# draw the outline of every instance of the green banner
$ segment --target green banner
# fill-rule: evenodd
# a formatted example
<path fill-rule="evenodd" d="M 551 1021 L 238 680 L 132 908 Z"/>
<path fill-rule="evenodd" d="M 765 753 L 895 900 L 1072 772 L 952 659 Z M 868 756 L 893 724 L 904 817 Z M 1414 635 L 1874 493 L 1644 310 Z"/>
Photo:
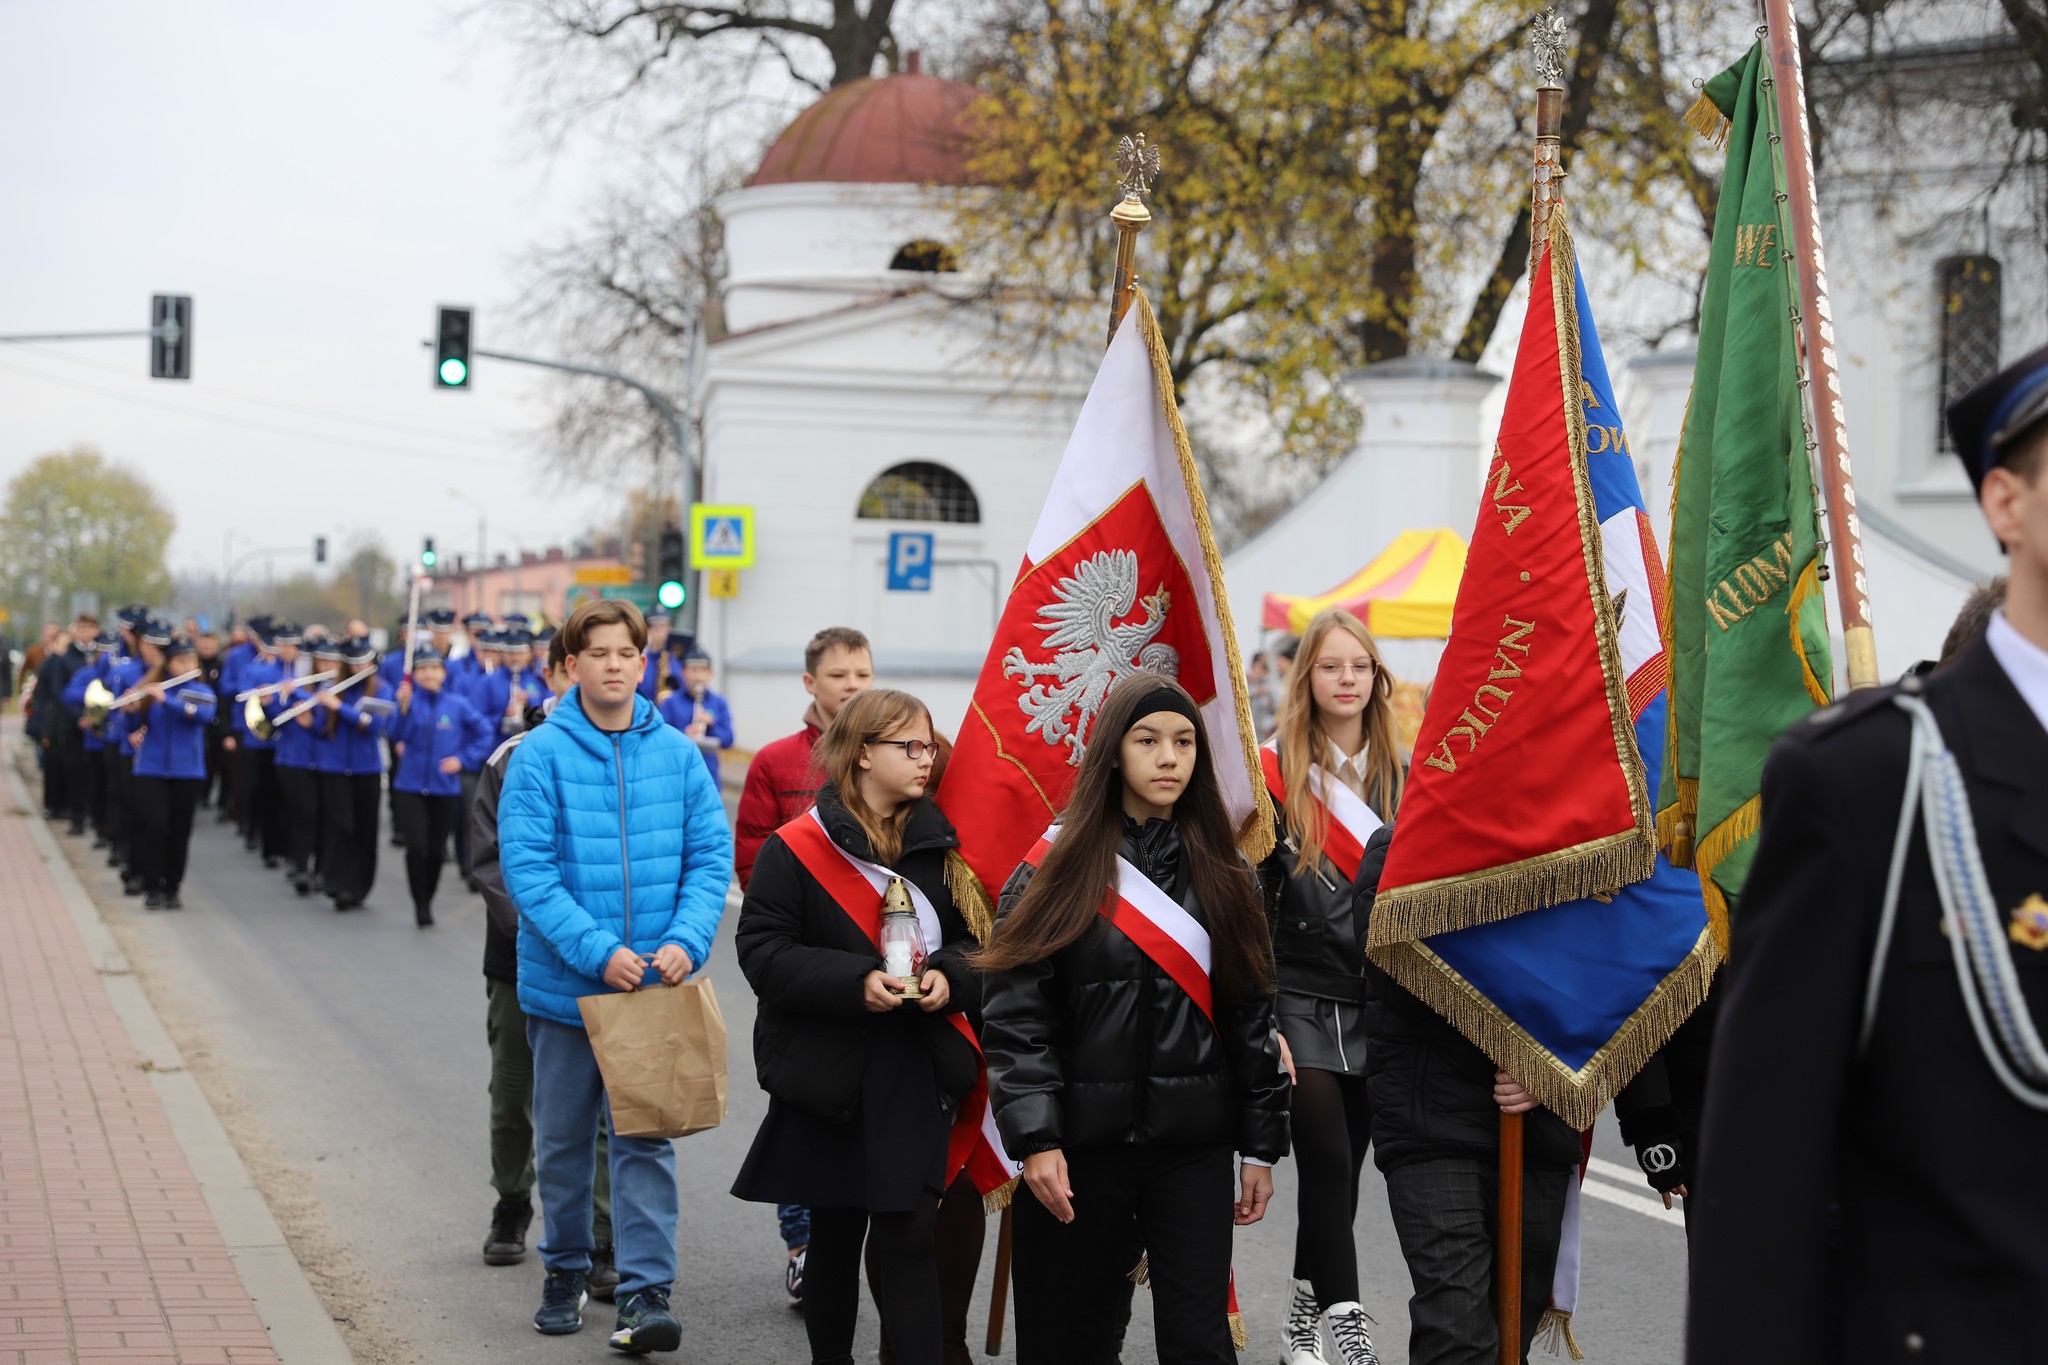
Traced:
<path fill-rule="evenodd" d="M 1702 310 L 1697 364 L 1676 469 L 1665 644 L 1671 668 L 1669 725 L 1658 816 L 1659 842 L 1674 863 L 1695 865 L 1722 951 L 1727 952 L 1729 906 L 1741 892 L 1758 828 L 1760 776 L 1770 746 L 1787 727 L 1831 698 L 1832 674 L 1820 566 L 1817 498 L 1803 412 L 1796 327 L 1797 279 L 1789 244 L 1768 59 L 1760 41 L 1737 65 L 1709 82 L 1686 122 L 1727 148 L 1726 172 L 1715 218 Z"/>

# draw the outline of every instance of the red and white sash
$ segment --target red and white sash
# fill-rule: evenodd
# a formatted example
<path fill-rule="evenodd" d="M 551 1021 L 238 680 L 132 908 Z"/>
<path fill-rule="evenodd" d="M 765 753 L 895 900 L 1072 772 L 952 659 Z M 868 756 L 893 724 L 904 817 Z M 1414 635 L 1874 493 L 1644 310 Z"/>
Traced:
<path fill-rule="evenodd" d="M 899 875 L 882 866 L 855 857 L 831 839 L 815 809 L 776 831 L 804 867 L 880 952 L 881 900 L 889 881 Z M 1015 1178 L 1022 1168 L 1004 1150 L 988 1100 L 987 1071 L 979 1043 L 964 1013 L 955 1011 L 940 1016 L 975 1050 L 976 1082 L 956 1112 L 949 1138 L 946 1177 L 949 1184 L 964 1168 L 978 1192 L 985 1197 Z M 924 891 L 908 878 L 902 879 L 917 912 L 927 954 L 944 945 L 937 911 Z"/>
<path fill-rule="evenodd" d="M 1346 785 L 1327 776 L 1318 764 L 1310 763 L 1309 788 L 1312 799 L 1325 815 L 1324 853 L 1349 882 L 1355 882 L 1367 840 L 1385 822 Z M 1276 747 L 1270 744 L 1261 748 L 1259 753 L 1268 791 L 1283 813 L 1287 794 Z"/>
<path fill-rule="evenodd" d="M 1099 911 L 1188 995 L 1214 1026 L 1211 941 L 1206 929 L 1172 898 L 1120 855 L 1117 860 L 1118 885 L 1114 904 L 1106 897 Z M 1057 825 L 1048 829 L 1024 860 L 1036 869 L 1061 829 Z"/>

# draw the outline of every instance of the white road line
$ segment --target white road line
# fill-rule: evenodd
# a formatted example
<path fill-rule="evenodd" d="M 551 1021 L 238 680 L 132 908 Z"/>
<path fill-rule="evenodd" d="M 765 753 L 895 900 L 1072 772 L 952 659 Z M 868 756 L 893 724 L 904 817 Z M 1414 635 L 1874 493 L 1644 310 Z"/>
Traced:
<path fill-rule="evenodd" d="M 1679 1208 L 1665 1209 L 1660 1200 L 1636 1190 L 1617 1188 L 1604 1182 L 1601 1177 L 1639 1187 L 1642 1178 L 1636 1170 L 1596 1157 L 1590 1159 L 1587 1178 L 1582 1186 L 1582 1193 L 1662 1222 L 1684 1228 L 1684 1216 Z"/>

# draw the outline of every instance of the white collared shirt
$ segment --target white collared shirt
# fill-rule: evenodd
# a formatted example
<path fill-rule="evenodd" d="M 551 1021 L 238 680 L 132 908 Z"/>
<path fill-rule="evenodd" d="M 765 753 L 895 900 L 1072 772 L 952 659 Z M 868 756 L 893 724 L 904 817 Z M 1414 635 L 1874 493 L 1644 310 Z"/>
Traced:
<path fill-rule="evenodd" d="M 1325 765 L 1325 771 L 1349 788 L 1361 801 L 1365 800 L 1366 768 L 1369 751 L 1369 743 L 1361 748 L 1355 756 L 1346 756 L 1333 741 L 1328 741 L 1328 753 Z"/>
<path fill-rule="evenodd" d="M 2004 609 L 2000 608 L 1994 614 L 1987 631 L 1987 642 L 1995 658 L 2044 729 L 2048 729 L 2048 650 L 2026 639 L 2008 621 Z"/>

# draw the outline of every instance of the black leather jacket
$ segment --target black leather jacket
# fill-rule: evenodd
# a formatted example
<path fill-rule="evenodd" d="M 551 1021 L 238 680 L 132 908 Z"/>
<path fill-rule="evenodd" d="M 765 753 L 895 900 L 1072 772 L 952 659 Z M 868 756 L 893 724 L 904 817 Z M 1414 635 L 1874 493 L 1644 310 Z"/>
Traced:
<path fill-rule="evenodd" d="M 1214 1028 L 1189 997 L 1128 938 L 1105 922 L 1045 961 L 993 975 L 985 980 L 983 1044 L 995 1118 L 1008 1153 L 1017 1160 L 1044 1150 L 1128 1144 L 1228 1145 L 1243 1154 L 1277 1162 L 1288 1151 L 1290 1087 L 1280 1064 L 1271 993 L 1254 991 L 1235 1003 L 1216 998 Z M 1172 821 L 1127 822 L 1121 855 L 1201 922 L 1206 920 L 1181 861 L 1177 826 Z M 1034 871 L 1021 865 L 1003 889 L 998 919 L 1013 907 Z"/>
<path fill-rule="evenodd" d="M 880 1028 L 916 1027 L 929 1045 L 942 1101 L 950 1106 L 968 1093 L 977 1077 L 973 1050 L 943 1015 L 966 1011 L 971 1022 L 980 1003 L 980 978 L 961 958 L 977 946 L 944 881 L 945 853 L 959 844 L 950 823 L 928 798 L 919 799 L 905 827 L 903 850 L 891 869 L 924 891 L 938 915 L 944 943 L 927 961 L 947 978 L 951 997 L 945 1011 L 926 1014 L 909 1004 L 889 1014 L 869 1013 L 864 1004 L 864 978 L 883 964 L 873 944 L 776 834 L 767 838 L 753 868 L 734 937 L 739 966 L 759 998 L 753 1038 L 757 1076 L 763 1090 L 786 1103 L 828 1120 L 845 1121 L 857 1111 L 870 1041 Z M 829 785 L 818 796 L 817 812 L 833 842 L 861 859 L 876 861 L 863 830 Z"/>
<path fill-rule="evenodd" d="M 1257 870 L 1273 938 L 1279 988 L 1288 994 L 1324 998 L 1352 1004 L 1364 1003 L 1363 921 L 1354 917 L 1352 884 L 1327 856 L 1304 875 L 1295 875 L 1296 844 L 1288 835 L 1284 813 L 1276 818 L 1276 846 Z"/>

